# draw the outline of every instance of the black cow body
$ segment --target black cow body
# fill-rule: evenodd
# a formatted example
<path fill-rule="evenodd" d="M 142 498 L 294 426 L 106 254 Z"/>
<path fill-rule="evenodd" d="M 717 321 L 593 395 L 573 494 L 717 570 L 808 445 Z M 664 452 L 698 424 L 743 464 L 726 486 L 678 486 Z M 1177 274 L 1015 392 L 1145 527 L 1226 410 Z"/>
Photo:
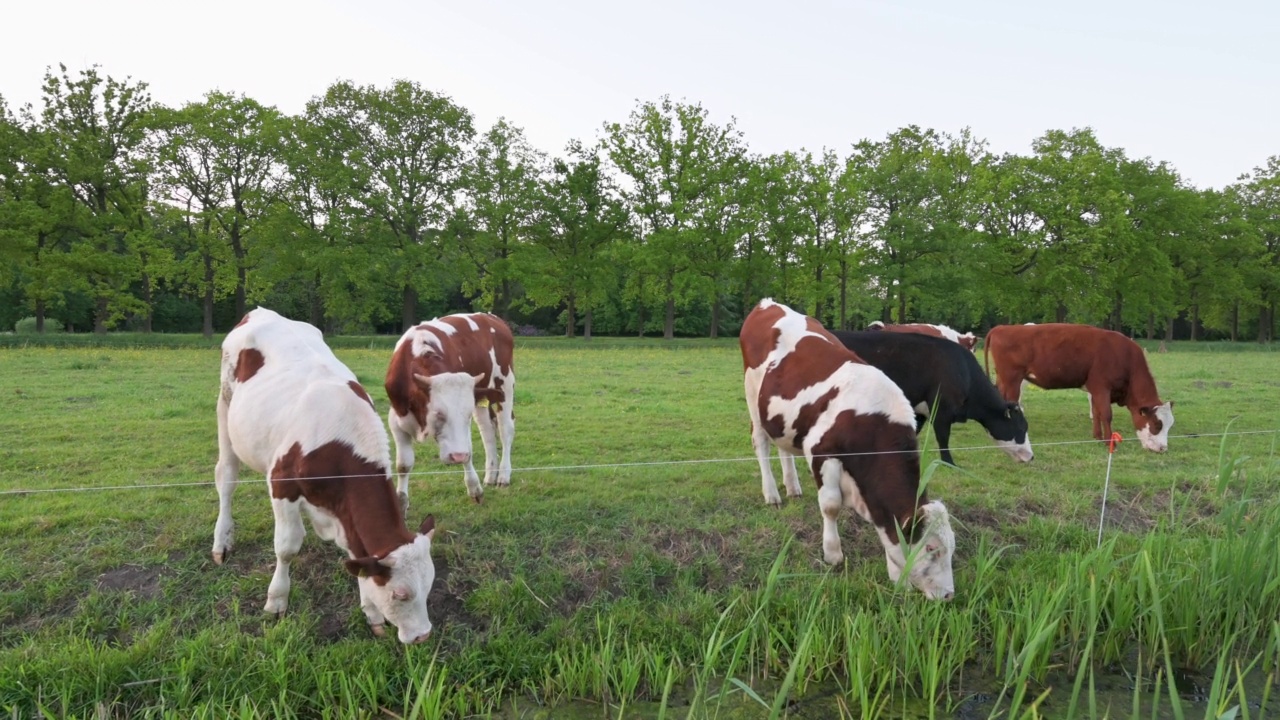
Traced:
<path fill-rule="evenodd" d="M 955 465 L 949 447 L 951 425 L 972 419 L 980 423 L 1002 449 L 1017 460 L 1027 462 L 1033 458 L 1024 414 L 1017 404 L 1005 401 L 983 371 L 974 354 L 952 341 L 937 337 L 906 333 L 834 331 L 834 335 L 847 347 L 869 364 L 879 369 L 900 387 L 917 412 L 917 433 L 932 413 L 934 429 L 943 461 Z M 922 404 L 926 408 L 924 416 L 920 414 Z"/>

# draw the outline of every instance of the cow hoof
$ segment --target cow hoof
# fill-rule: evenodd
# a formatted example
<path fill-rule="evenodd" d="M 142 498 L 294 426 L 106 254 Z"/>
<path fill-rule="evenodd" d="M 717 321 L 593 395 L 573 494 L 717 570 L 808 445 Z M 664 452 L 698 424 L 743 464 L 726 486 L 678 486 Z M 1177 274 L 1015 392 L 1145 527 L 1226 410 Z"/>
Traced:
<path fill-rule="evenodd" d="M 782 503 L 781 497 L 774 497 L 772 498 L 766 498 L 765 501 L 767 505 L 775 507 L 780 507 Z"/>
<path fill-rule="evenodd" d="M 478 505 L 482 503 L 483 495 L 475 495 L 477 496 L 472 496 L 473 501 Z"/>
<path fill-rule="evenodd" d="M 264 610 L 267 614 L 274 615 L 278 618 L 284 615 L 287 608 L 287 601 L 276 600 L 269 598 L 265 606 Z"/>
<path fill-rule="evenodd" d="M 376 637 L 384 637 L 386 633 L 384 625 L 380 624 L 376 625 L 369 625 L 372 634 Z"/>
<path fill-rule="evenodd" d="M 798 498 L 802 497 L 802 492 L 799 490 L 793 491 L 795 492 L 788 491 L 788 497 L 794 498 Z"/>
<path fill-rule="evenodd" d="M 830 554 L 824 553 L 824 561 L 830 565 L 835 566 L 841 564 L 843 560 L 843 553 Z"/>
<path fill-rule="evenodd" d="M 229 555 L 229 551 L 218 552 L 216 551 L 212 553 L 212 559 L 215 565 L 222 565 L 225 561 L 225 560 Z"/>

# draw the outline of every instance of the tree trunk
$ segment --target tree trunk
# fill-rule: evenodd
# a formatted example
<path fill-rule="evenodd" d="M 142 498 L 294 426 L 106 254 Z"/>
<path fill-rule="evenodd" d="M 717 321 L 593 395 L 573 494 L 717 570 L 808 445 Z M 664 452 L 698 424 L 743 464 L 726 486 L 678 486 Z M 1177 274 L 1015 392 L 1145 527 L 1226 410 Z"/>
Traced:
<path fill-rule="evenodd" d="M 847 295 L 848 265 L 847 260 L 843 259 L 840 262 L 840 286 L 839 295 L 840 299 L 839 318 L 839 327 L 843 329 L 849 329 L 847 319 Z"/>
<path fill-rule="evenodd" d="M 237 221 L 231 225 L 231 240 L 237 268 L 237 283 L 235 293 L 236 318 L 241 318 L 247 313 L 246 302 L 247 270 L 245 266 L 245 255 L 240 235 L 239 225 Z"/>
<path fill-rule="evenodd" d="M 45 316 L 46 312 L 45 307 L 45 301 L 42 299 L 37 299 L 35 304 L 36 332 L 40 334 L 43 334 L 45 330 Z"/>
<path fill-rule="evenodd" d="M 106 323 L 109 301 L 106 296 L 101 296 L 96 299 L 95 305 L 94 322 L 94 334 L 105 334 L 107 330 Z"/>
<path fill-rule="evenodd" d="M 1269 331 L 1271 323 L 1270 312 L 1269 306 L 1265 305 L 1259 308 L 1258 333 L 1257 339 L 1259 343 L 1265 343 L 1269 341 Z"/>
<path fill-rule="evenodd" d="M 154 314 L 151 282 L 150 281 L 149 274 L 144 272 L 141 277 L 142 281 L 143 300 L 146 306 L 143 322 L 142 332 L 149 335 L 152 331 L 152 327 Z"/>
<path fill-rule="evenodd" d="M 666 294 L 663 338 L 669 340 L 674 338 L 674 323 L 675 311 L 674 288 L 674 273 L 669 273 L 666 279 L 665 296 Z"/>
<path fill-rule="evenodd" d="M 709 337 L 713 339 L 717 338 L 720 321 L 720 297 L 718 293 L 715 293 L 712 300 L 710 330 Z"/>
<path fill-rule="evenodd" d="M 1190 334 L 1190 340 L 1194 342 L 1194 341 L 1198 340 L 1199 318 L 1199 307 L 1198 303 L 1192 305 L 1191 325 Z"/>
<path fill-rule="evenodd" d="M 573 338 L 575 334 L 576 325 L 575 302 L 574 298 L 571 294 L 567 300 L 566 316 L 567 322 L 566 321 L 565 338 Z"/>
<path fill-rule="evenodd" d="M 637 319 L 638 333 L 636 337 L 643 338 L 645 334 L 645 328 L 644 305 L 643 301 L 637 301 Z"/>
<path fill-rule="evenodd" d="M 417 291 L 411 286 L 407 284 L 403 287 L 402 294 L 402 332 L 408 330 L 416 324 L 417 306 Z"/>
<path fill-rule="evenodd" d="M 1171 315 L 1167 321 L 1165 332 L 1165 341 L 1174 341 L 1174 328 L 1175 318 Z"/>
<path fill-rule="evenodd" d="M 319 289 L 319 277 L 317 276 L 314 286 L 310 294 L 309 309 L 308 315 L 310 324 L 318 328 L 322 326 L 324 321 L 323 304 Z"/>
<path fill-rule="evenodd" d="M 823 322 L 823 312 L 822 279 L 824 266 L 819 263 L 815 270 L 815 282 L 816 290 L 818 294 L 818 298 L 815 304 L 814 316 L 819 322 Z"/>
<path fill-rule="evenodd" d="M 903 324 L 906 322 L 906 293 L 905 288 L 900 282 L 898 289 L 898 311 L 897 324 Z"/>
<path fill-rule="evenodd" d="M 1153 311 L 1149 312 L 1146 329 L 1146 340 L 1153 340 L 1155 336 L 1155 315 Z"/>
<path fill-rule="evenodd" d="M 205 270 L 203 284 L 202 312 L 203 318 L 202 333 L 205 338 L 210 338 L 213 334 L 213 312 L 215 287 L 214 282 L 215 274 L 210 253 L 204 252 L 203 259 Z"/>
<path fill-rule="evenodd" d="M 1239 308 L 1240 304 L 1238 300 L 1233 305 L 1231 317 L 1231 323 L 1230 340 L 1235 343 L 1238 339 L 1239 317 Z"/>
<path fill-rule="evenodd" d="M 1068 310 L 1063 301 L 1059 301 L 1055 313 L 1055 322 L 1062 323 L 1067 322 Z"/>
<path fill-rule="evenodd" d="M 585 312 L 584 317 L 584 332 L 583 336 L 584 340 L 591 340 L 592 334 L 593 309 L 589 307 Z"/>

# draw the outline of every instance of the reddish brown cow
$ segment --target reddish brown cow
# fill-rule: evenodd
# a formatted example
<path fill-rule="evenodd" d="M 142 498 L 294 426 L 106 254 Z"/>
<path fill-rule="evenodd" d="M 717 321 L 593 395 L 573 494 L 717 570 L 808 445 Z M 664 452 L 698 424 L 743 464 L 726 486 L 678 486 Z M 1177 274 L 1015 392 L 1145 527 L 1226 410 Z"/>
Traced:
<path fill-rule="evenodd" d="M 1121 333 L 1084 325 L 1051 323 L 1034 325 L 1004 325 L 994 327 L 986 336 L 984 356 L 989 368 L 994 363 L 998 389 L 1006 400 L 1020 401 L 1022 382 L 1026 380 L 1044 389 L 1084 388 L 1090 395 L 1094 437 L 1099 440 L 1111 437 L 1112 403 L 1129 408 L 1140 443 L 1150 451 L 1165 452 L 1168 447 L 1168 433 L 1174 422 L 1172 401 L 1162 403 L 1141 347 Z"/>
<path fill-rule="evenodd" d="M 971 333 L 961 334 L 957 331 L 945 325 L 937 324 L 912 323 L 904 324 L 886 324 L 877 320 L 867 327 L 867 330 L 880 330 L 892 332 L 921 334 L 944 338 L 957 343 L 971 352 L 975 352 L 977 338 Z"/>
<path fill-rule="evenodd" d="M 391 405 L 389 423 L 395 443 L 399 492 L 403 503 L 407 505 L 408 476 L 415 463 L 413 443 L 431 437 L 437 442 L 441 462 L 464 465 L 464 477 L 470 497 L 480 503 L 483 491 L 472 462 L 471 417 L 479 428 L 485 451 L 485 485 L 509 485 L 511 473 L 511 446 L 515 430 L 513 410 L 514 384 L 512 333 L 503 320 L 489 313 L 455 314 L 429 321 L 409 329 L 398 342 L 386 375 L 385 386 Z M 501 462 L 497 453 L 495 424 L 502 434 Z"/>

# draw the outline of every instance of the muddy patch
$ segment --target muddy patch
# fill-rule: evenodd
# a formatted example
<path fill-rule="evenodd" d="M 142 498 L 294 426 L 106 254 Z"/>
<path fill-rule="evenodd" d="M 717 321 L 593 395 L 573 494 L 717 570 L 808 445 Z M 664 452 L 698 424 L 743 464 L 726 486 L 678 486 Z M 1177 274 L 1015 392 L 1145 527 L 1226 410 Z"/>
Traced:
<path fill-rule="evenodd" d="M 1213 388 L 1218 388 L 1225 389 L 1233 387 L 1233 383 L 1229 381 L 1217 381 L 1213 383 Z"/>
<path fill-rule="evenodd" d="M 161 581 L 166 573 L 166 567 L 160 566 L 124 565 L 101 574 L 96 580 L 95 587 L 102 591 L 131 593 L 140 599 L 154 599 L 162 596 Z"/>

